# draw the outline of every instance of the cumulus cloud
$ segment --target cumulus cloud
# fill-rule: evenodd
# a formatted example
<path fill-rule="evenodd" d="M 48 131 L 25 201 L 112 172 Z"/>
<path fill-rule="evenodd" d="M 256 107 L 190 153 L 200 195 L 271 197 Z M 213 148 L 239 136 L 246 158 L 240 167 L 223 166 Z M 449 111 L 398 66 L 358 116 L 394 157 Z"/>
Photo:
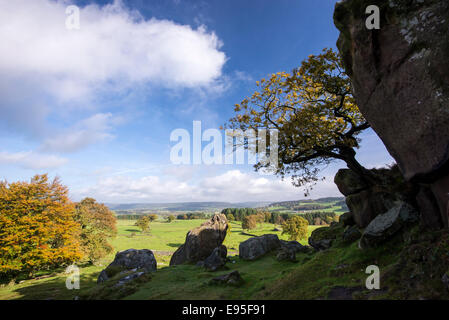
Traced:
<path fill-rule="evenodd" d="M 0 164 L 10 164 L 17 165 L 23 168 L 28 169 L 38 170 L 43 169 L 50 169 L 58 167 L 66 163 L 67 159 L 63 158 L 53 155 L 47 155 L 38 153 L 31 151 L 21 152 L 14 153 L 4 152 L 0 152 Z"/>
<path fill-rule="evenodd" d="M 72 128 L 59 133 L 60 137 L 54 139 L 55 131 L 52 124 L 59 116 L 70 114 L 77 118 L 77 110 L 84 111 L 83 115 L 100 112 L 98 104 L 104 103 L 104 97 L 115 97 L 143 88 L 162 87 L 171 89 L 184 88 L 215 88 L 222 85 L 222 69 L 228 57 L 221 50 L 222 43 L 214 32 L 209 31 L 203 26 L 196 28 L 166 20 L 145 19 L 136 11 L 131 10 L 118 1 L 102 6 L 92 4 L 80 8 L 80 29 L 70 30 L 66 28 L 66 8 L 72 1 L 60 0 L 0 0 L 0 36 L 2 43 L 0 54 L 0 115 L 0 129 L 23 134 L 34 139 L 46 140 L 44 144 L 48 150 L 60 150 L 63 141 L 67 142 L 67 151 L 79 149 L 89 141 L 99 141 L 109 138 L 108 130 L 93 132 L 93 138 L 88 138 L 88 130 Z"/>
<path fill-rule="evenodd" d="M 189 183 L 171 176 L 149 176 L 138 178 L 132 178 L 128 176 L 115 176 L 100 179 L 96 185 L 80 190 L 74 190 L 75 198 L 80 198 L 91 195 L 103 202 L 176 202 L 199 201 L 227 201 L 231 202 L 296 200 L 304 197 L 300 189 L 295 187 L 288 181 L 284 181 L 271 177 L 262 177 L 254 173 L 245 173 L 238 170 L 231 170 L 216 176 L 209 176 L 198 179 L 196 183 Z M 318 185 L 310 196 L 314 197 L 337 196 L 341 195 L 333 182 L 326 180 Z"/>
<path fill-rule="evenodd" d="M 90 82 L 120 81 L 124 83 L 147 81 L 162 83 L 168 86 L 185 86 L 189 87 L 209 84 L 219 77 L 226 58 L 225 54 L 219 50 L 222 44 L 216 35 L 202 27 L 195 29 L 166 20 L 151 19 L 146 21 L 136 12 L 128 10 L 118 1 L 105 6 L 89 5 L 80 9 L 80 30 L 68 30 L 65 25 L 67 1 L 29 0 L 17 0 L 15 1 L 0 1 L 0 36 L 4 45 L 0 54 L 0 69 L 8 73 L 35 74 L 44 75 L 52 77 L 55 93 L 60 93 L 63 99 L 89 90 Z"/>

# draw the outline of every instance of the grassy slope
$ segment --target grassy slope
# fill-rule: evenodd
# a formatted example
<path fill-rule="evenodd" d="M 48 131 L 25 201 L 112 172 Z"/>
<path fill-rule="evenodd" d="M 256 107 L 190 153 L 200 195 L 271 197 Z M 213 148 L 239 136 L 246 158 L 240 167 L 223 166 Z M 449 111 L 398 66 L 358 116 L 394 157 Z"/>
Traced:
<path fill-rule="evenodd" d="M 191 229 L 207 220 L 176 220 L 171 223 L 161 222 L 156 221 L 151 224 L 151 229 L 150 234 L 142 234 L 137 227 L 134 226 L 135 221 L 118 220 L 118 234 L 116 238 L 111 241 L 116 251 L 121 251 L 131 248 L 140 249 L 147 248 L 155 251 L 155 255 L 158 262 L 158 268 L 163 276 L 164 267 L 168 266 L 171 254 L 184 242 L 186 233 Z M 13 299 L 73 299 L 74 296 L 82 294 L 86 291 L 95 286 L 98 275 L 114 258 L 114 253 L 103 259 L 98 266 L 80 266 L 80 290 L 67 290 L 65 286 L 66 276 L 63 269 L 55 271 L 49 274 L 42 274 L 41 278 L 36 279 L 26 280 L 19 284 L 11 285 L 0 287 L 0 300 Z M 238 244 L 252 236 L 242 232 L 240 223 L 231 222 L 231 231 L 226 238 L 224 243 L 229 249 L 229 255 L 233 255 L 238 254 Z M 282 236 L 280 231 L 273 231 L 274 226 L 271 224 L 264 224 L 251 232 L 251 234 L 260 235 L 267 233 L 273 233 L 278 234 L 280 238 L 287 239 L 286 235 Z M 309 234 L 316 227 L 311 225 Z M 305 243 L 306 239 L 301 242 Z"/>
<path fill-rule="evenodd" d="M 379 266 L 381 270 L 395 261 L 398 250 L 396 245 L 376 249 L 361 251 L 354 242 L 349 246 L 340 246 L 320 253 L 297 254 L 297 262 L 278 262 L 273 253 L 255 261 L 242 261 L 237 257 L 233 258 L 234 263 L 227 263 L 229 270 L 213 273 L 205 272 L 200 268 L 190 265 L 177 266 L 163 269 L 154 274 L 153 279 L 144 285 L 135 293 L 125 299 L 323 299 L 327 298 L 330 291 L 336 286 L 349 287 L 362 287 L 367 277 L 365 270 L 368 265 L 374 264 Z M 238 270 L 244 279 L 246 283 L 240 288 L 207 285 L 207 280 L 234 270 Z"/>

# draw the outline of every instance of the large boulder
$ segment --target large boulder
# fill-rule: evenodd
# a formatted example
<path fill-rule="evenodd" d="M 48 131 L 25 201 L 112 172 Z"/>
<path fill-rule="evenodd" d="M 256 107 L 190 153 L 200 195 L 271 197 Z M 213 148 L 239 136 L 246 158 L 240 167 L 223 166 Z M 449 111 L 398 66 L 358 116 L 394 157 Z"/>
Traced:
<path fill-rule="evenodd" d="M 221 268 L 226 264 L 227 254 L 227 250 L 226 246 L 222 245 L 213 250 L 210 256 L 205 259 L 203 264 L 203 267 L 209 271 L 215 271 Z"/>
<path fill-rule="evenodd" d="M 385 212 L 394 205 L 395 198 L 392 194 L 380 191 L 381 192 L 375 191 L 372 189 L 368 189 L 362 191 L 358 193 L 353 194 L 346 197 L 346 202 L 349 209 L 352 212 L 353 218 L 355 222 L 359 228 L 363 228 L 367 226 L 376 216 Z"/>
<path fill-rule="evenodd" d="M 129 249 L 117 253 L 112 263 L 108 265 L 108 267 L 101 272 L 96 282 L 99 283 L 106 281 L 114 276 L 119 273 L 127 273 L 125 272 L 130 271 L 137 272 L 140 276 L 144 273 L 153 272 L 157 270 L 157 263 L 153 253 L 151 250 L 145 249 L 138 250 L 134 249 Z"/>
<path fill-rule="evenodd" d="M 309 245 L 318 251 L 326 250 L 330 248 L 336 239 L 342 236 L 344 229 L 343 225 L 339 223 L 333 225 L 329 227 L 323 227 L 315 229 L 311 234 L 308 240 Z"/>
<path fill-rule="evenodd" d="M 230 273 L 216 277 L 210 280 L 208 284 L 217 285 L 225 285 L 238 286 L 242 285 L 244 281 L 240 274 L 237 270 L 235 270 Z"/>
<path fill-rule="evenodd" d="M 367 183 L 357 174 L 353 170 L 347 169 L 340 169 L 337 173 L 334 178 L 334 182 L 337 186 L 339 190 L 342 194 L 346 196 L 357 193 L 369 187 Z"/>
<path fill-rule="evenodd" d="M 220 246 L 225 239 L 228 227 L 228 222 L 224 214 L 215 214 L 211 219 L 200 226 L 187 232 L 185 243 L 181 246 L 178 249 L 173 255 L 170 261 L 170 265 L 176 265 L 188 262 L 193 263 L 204 260 L 209 257 L 214 249 Z"/>
<path fill-rule="evenodd" d="M 276 249 L 280 248 L 281 243 L 277 235 L 273 234 L 267 234 L 265 235 L 251 238 L 245 241 L 240 243 L 239 248 L 239 255 L 241 259 L 248 260 L 254 260 Z"/>
<path fill-rule="evenodd" d="M 378 216 L 367 226 L 363 233 L 360 241 L 360 245 L 362 248 L 371 247 L 375 247 L 389 239 L 407 224 L 415 222 L 418 220 L 418 212 L 408 204 L 403 202 L 398 202 L 395 206 L 385 213 Z"/>
<path fill-rule="evenodd" d="M 449 143 L 449 64 L 447 59 L 449 52 L 449 1 L 433 0 L 417 0 L 413 1 L 395 0 L 374 1 L 370 0 L 343 0 L 336 4 L 334 15 L 334 23 L 341 32 L 337 44 L 353 86 L 354 95 L 359 109 L 383 142 L 389 152 L 396 161 L 406 180 L 426 185 L 432 193 L 421 194 L 422 211 L 429 208 L 429 203 L 436 202 L 438 206 L 424 216 L 423 224 L 431 223 L 432 227 L 438 227 L 438 219 L 444 226 L 448 227 Z M 365 23 L 367 6 L 377 4 L 380 9 L 380 30 L 367 30 Z M 423 196 L 430 197 L 430 200 L 423 200 Z"/>

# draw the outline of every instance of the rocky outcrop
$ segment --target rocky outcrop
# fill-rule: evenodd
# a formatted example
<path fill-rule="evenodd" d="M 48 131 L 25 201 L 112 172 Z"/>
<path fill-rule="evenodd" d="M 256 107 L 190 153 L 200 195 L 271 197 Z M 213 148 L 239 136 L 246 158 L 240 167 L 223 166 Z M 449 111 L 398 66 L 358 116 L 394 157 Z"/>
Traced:
<path fill-rule="evenodd" d="M 134 277 L 128 274 L 127 276 L 133 279 L 136 277 L 135 275 L 141 276 L 145 273 L 152 272 L 156 271 L 157 267 L 157 263 L 152 251 L 147 249 L 138 250 L 134 249 L 129 249 L 117 253 L 112 263 L 108 265 L 108 267 L 101 272 L 97 280 L 97 283 L 101 283 L 113 277 L 117 274 L 122 273 L 126 273 L 127 271 L 131 271 L 134 273 Z"/>
<path fill-rule="evenodd" d="M 354 217 L 352 213 L 351 212 L 347 212 L 343 214 L 339 217 L 339 222 L 343 224 L 343 226 L 353 226 L 355 223 Z"/>
<path fill-rule="evenodd" d="M 335 25 L 341 31 L 337 45 L 343 58 L 346 70 L 352 81 L 355 98 L 361 112 L 384 143 L 389 152 L 396 161 L 406 180 L 420 185 L 425 191 L 421 192 L 418 202 L 422 216 L 422 224 L 427 227 L 438 228 L 448 225 L 449 180 L 449 64 L 447 59 L 449 52 L 449 2 L 437 0 L 416 0 L 412 1 L 394 0 L 375 1 L 367 0 L 347 0 L 336 3 L 334 18 Z M 377 4 L 380 9 L 381 21 L 379 30 L 368 30 L 365 25 L 367 5 Z"/>
<path fill-rule="evenodd" d="M 377 184 L 368 184 L 359 176 L 350 169 L 340 169 L 335 176 L 334 181 L 339 189 L 346 197 L 346 203 L 351 213 L 351 218 L 359 228 L 365 228 L 376 216 L 385 212 L 393 206 L 395 201 L 400 197 L 396 192 L 387 187 L 389 180 L 388 175 L 394 174 L 392 170 L 390 173 L 387 169 L 379 170 L 370 170 L 370 173 L 377 179 Z"/>
<path fill-rule="evenodd" d="M 362 248 L 371 247 L 375 247 L 389 239 L 400 230 L 408 224 L 418 221 L 418 212 L 412 207 L 406 203 L 401 202 L 397 204 L 387 212 L 376 217 L 366 228 L 363 233 L 360 241 L 360 245 Z"/>
<path fill-rule="evenodd" d="M 364 182 L 362 178 L 353 171 L 349 169 L 340 169 L 337 173 L 334 178 L 334 182 L 341 193 L 345 196 L 347 196 L 358 193 L 363 190 L 367 189 L 370 186 Z"/>
<path fill-rule="evenodd" d="M 215 214 L 211 219 L 200 226 L 187 232 L 185 243 L 180 247 L 177 250 L 173 255 L 170 261 L 170 265 L 175 265 L 188 262 L 193 263 L 204 260 L 209 257 L 214 249 L 220 246 L 225 239 L 228 227 L 228 222 L 224 214 Z"/>
<path fill-rule="evenodd" d="M 206 270 L 211 271 L 215 271 L 225 266 L 227 257 L 227 250 L 226 246 L 222 245 L 213 250 L 210 256 L 205 259 L 203 264 L 202 265 Z"/>
<path fill-rule="evenodd" d="M 342 237 L 343 241 L 350 243 L 360 239 L 361 235 L 361 233 L 358 228 L 354 225 L 352 226 L 347 226 L 344 231 Z"/>
<path fill-rule="evenodd" d="M 272 251 L 281 247 L 281 243 L 277 235 L 273 234 L 267 234 L 265 235 L 251 238 L 245 241 L 240 243 L 239 248 L 239 257 L 245 260 L 254 260 Z"/>
<path fill-rule="evenodd" d="M 353 214 L 353 217 L 355 222 L 359 228 L 363 228 L 367 226 L 376 216 L 385 212 L 393 206 L 395 200 L 394 196 L 388 193 L 381 191 L 375 191 L 371 189 L 367 189 L 355 194 L 350 195 L 346 197 L 346 202 L 348 207 Z"/>

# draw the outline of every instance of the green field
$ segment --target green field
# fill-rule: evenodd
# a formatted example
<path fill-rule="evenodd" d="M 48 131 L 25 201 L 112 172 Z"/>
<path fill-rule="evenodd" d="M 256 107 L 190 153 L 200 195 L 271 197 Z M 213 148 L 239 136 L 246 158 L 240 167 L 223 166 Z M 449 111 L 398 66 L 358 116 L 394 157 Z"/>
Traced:
<path fill-rule="evenodd" d="M 158 264 L 158 269 L 164 270 L 168 265 L 171 255 L 185 240 L 186 233 L 207 220 L 176 220 L 170 223 L 159 221 L 151 223 L 151 229 L 149 234 L 144 234 L 134 225 L 135 221 L 129 220 L 118 220 L 118 235 L 111 242 L 117 252 L 131 248 L 138 249 L 149 249 L 154 251 Z M 41 273 L 38 278 L 22 281 L 18 284 L 11 284 L 0 287 L 0 300 L 11 299 L 72 299 L 76 296 L 95 286 L 99 272 L 113 260 L 115 252 L 107 257 L 96 266 L 80 266 L 81 272 L 80 290 L 67 290 L 65 286 L 66 276 L 63 269 L 50 273 Z M 274 231 L 274 224 L 262 224 L 248 234 L 243 232 L 240 222 L 230 222 L 231 229 L 224 242 L 228 249 L 228 256 L 237 255 L 239 243 L 255 235 L 270 233 L 276 234 L 282 239 L 288 239 L 288 235 L 281 235 L 281 231 Z M 309 226 L 309 235 L 314 229 L 318 226 Z M 308 240 L 302 240 L 301 243 L 306 244 Z M 182 266 L 188 269 L 194 266 Z M 161 278 L 166 273 L 160 272 Z M 256 270 L 255 275 L 260 272 Z"/>

